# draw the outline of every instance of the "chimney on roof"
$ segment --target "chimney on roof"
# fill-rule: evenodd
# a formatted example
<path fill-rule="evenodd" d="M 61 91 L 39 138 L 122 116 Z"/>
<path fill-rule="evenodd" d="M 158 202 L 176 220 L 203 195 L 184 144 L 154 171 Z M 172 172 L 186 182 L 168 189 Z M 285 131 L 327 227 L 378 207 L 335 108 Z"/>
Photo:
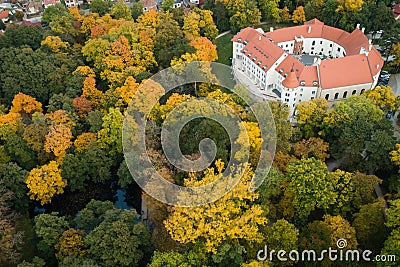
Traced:
<path fill-rule="evenodd" d="M 311 32 L 311 26 L 308 26 L 308 34 L 312 33 Z"/>
<path fill-rule="evenodd" d="M 372 49 L 372 41 L 373 40 L 369 39 L 369 51 L 373 50 Z"/>
<path fill-rule="evenodd" d="M 365 28 L 364 26 L 361 30 L 364 34 L 365 31 Z"/>
<path fill-rule="evenodd" d="M 360 29 L 360 25 L 359 22 L 356 26 L 357 29 Z"/>
<path fill-rule="evenodd" d="M 259 39 L 260 42 L 262 38 L 260 34 Z"/>
<path fill-rule="evenodd" d="M 270 27 L 270 32 L 273 32 L 274 30 L 274 28 L 272 27 Z"/>

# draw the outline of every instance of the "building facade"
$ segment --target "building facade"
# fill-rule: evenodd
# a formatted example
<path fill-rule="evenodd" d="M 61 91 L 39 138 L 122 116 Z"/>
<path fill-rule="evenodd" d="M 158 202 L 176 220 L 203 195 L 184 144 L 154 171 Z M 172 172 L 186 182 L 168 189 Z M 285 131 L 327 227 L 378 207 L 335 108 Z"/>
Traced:
<path fill-rule="evenodd" d="M 233 52 L 232 67 L 235 74 L 239 72 L 250 79 L 260 93 L 271 99 L 278 99 L 288 104 L 291 110 L 291 114 L 294 115 L 296 104 L 316 98 L 324 98 L 331 102 L 347 98 L 352 95 L 361 93 L 375 87 L 384 62 L 381 55 L 364 33 L 364 29 L 360 30 L 359 26 L 351 33 L 327 25 L 314 18 L 303 25 L 275 30 L 271 27 L 270 32 L 265 32 L 261 29 L 245 28 L 233 37 Z"/>

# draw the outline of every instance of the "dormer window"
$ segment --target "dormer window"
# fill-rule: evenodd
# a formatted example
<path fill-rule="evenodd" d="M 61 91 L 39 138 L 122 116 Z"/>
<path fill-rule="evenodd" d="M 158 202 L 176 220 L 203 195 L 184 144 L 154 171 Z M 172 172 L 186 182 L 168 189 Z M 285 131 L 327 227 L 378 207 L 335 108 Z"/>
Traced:
<path fill-rule="evenodd" d="M 284 69 L 282 67 L 279 71 L 279 73 L 283 73 Z"/>
<path fill-rule="evenodd" d="M 242 39 L 240 36 L 238 39 L 239 44 L 240 42 L 241 44 Z"/>
<path fill-rule="evenodd" d="M 300 80 L 300 85 L 304 86 L 305 85 L 305 81 L 303 79 L 301 82 Z"/>
<path fill-rule="evenodd" d="M 258 61 L 258 65 L 261 65 L 262 63 L 262 61 Z"/>
<path fill-rule="evenodd" d="M 317 81 L 313 81 L 313 86 L 317 86 L 318 84 L 318 82 Z"/>
<path fill-rule="evenodd" d="M 257 57 L 253 57 L 253 61 L 256 61 Z"/>
<path fill-rule="evenodd" d="M 242 43 L 246 45 L 248 44 L 248 40 L 246 40 Z"/>

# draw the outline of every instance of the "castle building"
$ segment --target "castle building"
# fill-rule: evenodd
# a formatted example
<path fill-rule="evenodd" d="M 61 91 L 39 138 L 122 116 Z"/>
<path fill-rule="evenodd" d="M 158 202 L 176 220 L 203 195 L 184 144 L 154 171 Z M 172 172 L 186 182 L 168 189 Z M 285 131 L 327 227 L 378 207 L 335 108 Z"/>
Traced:
<path fill-rule="evenodd" d="M 296 104 L 316 98 L 324 98 L 331 102 L 345 99 L 354 94 L 360 94 L 375 87 L 384 62 L 381 55 L 364 33 L 364 29 L 360 30 L 358 24 L 355 30 L 351 33 L 326 25 L 317 19 L 313 19 L 300 26 L 279 29 L 275 30 L 271 27 L 270 32 L 265 32 L 261 29 L 247 28 L 243 29 L 233 37 L 233 54 L 232 65 L 235 75 L 245 75 L 267 99 L 278 99 L 288 104 L 291 110 L 291 114 L 294 115 Z"/>

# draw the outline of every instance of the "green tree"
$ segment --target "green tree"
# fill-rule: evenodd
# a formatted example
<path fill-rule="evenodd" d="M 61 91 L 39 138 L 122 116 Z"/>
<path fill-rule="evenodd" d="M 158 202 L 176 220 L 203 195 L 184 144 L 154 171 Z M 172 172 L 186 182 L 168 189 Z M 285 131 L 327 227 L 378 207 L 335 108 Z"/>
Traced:
<path fill-rule="evenodd" d="M 139 217 L 135 210 L 128 210 L 122 211 L 118 209 L 113 212 L 112 216 L 109 216 L 85 237 L 84 241 L 89 247 L 88 252 L 89 257 L 107 266 L 139 266 L 147 262 L 151 255 L 152 251 L 152 247 L 150 241 L 150 234 L 146 226 L 143 222 L 139 221 Z M 108 211 L 107 213 L 111 215 Z"/>
<path fill-rule="evenodd" d="M 104 16 L 107 12 L 108 14 L 110 10 L 114 3 L 108 0 L 92 0 L 90 4 L 90 8 L 92 12 L 97 13 L 101 16 Z"/>
<path fill-rule="evenodd" d="M 295 226 L 284 219 L 279 219 L 281 220 L 276 221 L 272 226 L 267 228 L 265 232 L 265 244 L 268 245 L 268 251 L 274 250 L 279 251 L 277 250 L 282 250 L 289 251 L 298 249 L 299 230 Z M 283 266 L 290 266 L 295 263 L 290 261 L 281 265 Z"/>
<path fill-rule="evenodd" d="M 335 190 L 335 182 L 324 163 L 314 158 L 307 159 L 303 159 L 299 161 L 293 161 L 289 164 L 286 175 L 290 181 L 289 187 L 286 189 L 294 194 L 293 205 L 296 213 L 299 217 L 304 218 L 308 216 L 312 211 L 318 208 L 326 210 L 337 202 L 338 193 Z"/>
<path fill-rule="evenodd" d="M 110 14 L 113 18 L 118 19 L 132 20 L 132 17 L 131 10 L 128 5 L 124 2 L 122 1 L 118 1 L 117 3 L 112 6 L 110 10 Z"/>
<path fill-rule="evenodd" d="M 173 6 L 175 2 L 172 0 L 165 0 L 164 2 L 163 0 L 162 7 L 162 8 L 165 12 L 170 11 L 173 9 Z"/>
<path fill-rule="evenodd" d="M 39 48 L 40 44 L 43 39 L 44 32 L 42 28 L 38 26 L 23 25 L 11 24 L 0 38 L 0 47 L 15 47 L 28 46 L 35 50 Z"/>
<path fill-rule="evenodd" d="M 69 225 L 65 217 L 60 217 L 57 212 L 53 212 L 49 214 L 41 214 L 36 216 L 34 220 L 34 229 L 36 236 L 41 240 L 37 244 L 37 248 L 47 257 L 52 257 L 55 251 L 53 246 L 57 243 L 63 232 L 69 228 Z"/>
<path fill-rule="evenodd" d="M 132 18 L 135 20 L 141 15 L 143 14 L 143 10 L 144 6 L 142 1 L 136 1 L 132 3 L 132 7 L 131 10 L 132 14 Z"/>
<path fill-rule="evenodd" d="M 280 19 L 279 0 L 260 0 L 262 1 L 258 1 L 259 8 L 262 14 L 263 21 L 267 21 L 266 20 L 276 23 L 280 22 L 281 18 Z"/>
<path fill-rule="evenodd" d="M 7 189 L 13 193 L 10 200 L 7 204 L 17 211 L 21 213 L 26 212 L 28 205 L 29 200 L 27 196 L 27 190 L 26 186 L 25 181 L 28 175 L 27 171 L 20 168 L 17 164 L 13 163 L 8 163 L 6 164 L 0 164 L 0 186 Z"/>
<path fill-rule="evenodd" d="M 304 9 L 307 21 L 308 20 L 312 20 L 310 19 L 316 18 L 322 21 L 324 21 L 324 9 L 325 1 L 323 0 L 315 0 L 313 1 L 308 1 L 306 5 L 305 4 Z"/>
<path fill-rule="evenodd" d="M 356 230 L 357 239 L 362 249 L 376 250 L 377 251 L 381 248 L 383 243 L 386 238 L 387 230 L 385 226 L 384 209 L 384 199 L 380 199 L 375 202 L 361 206 L 359 212 L 354 214 L 354 218 L 353 225 Z"/>
<path fill-rule="evenodd" d="M 41 22 L 48 25 L 55 19 L 60 17 L 69 15 L 69 13 L 65 6 L 61 4 L 54 4 L 56 5 L 52 5 L 45 9 L 42 16 Z"/>
<path fill-rule="evenodd" d="M 386 241 L 385 240 L 384 246 L 381 252 L 381 255 L 395 255 L 396 259 L 400 257 L 400 222 L 399 218 L 400 210 L 400 200 L 398 199 L 389 202 L 390 206 L 386 211 L 387 215 L 387 219 L 386 226 L 390 227 L 391 231 L 390 235 Z M 396 262 L 388 262 L 384 264 L 386 265 L 378 264 L 378 266 L 396 266 Z"/>
<path fill-rule="evenodd" d="M 76 217 L 76 222 L 79 229 L 82 229 L 88 232 L 92 231 L 95 228 L 103 221 L 106 219 L 105 215 L 107 211 L 111 212 L 117 210 L 110 201 L 100 201 L 92 199 L 86 206 Z"/>

